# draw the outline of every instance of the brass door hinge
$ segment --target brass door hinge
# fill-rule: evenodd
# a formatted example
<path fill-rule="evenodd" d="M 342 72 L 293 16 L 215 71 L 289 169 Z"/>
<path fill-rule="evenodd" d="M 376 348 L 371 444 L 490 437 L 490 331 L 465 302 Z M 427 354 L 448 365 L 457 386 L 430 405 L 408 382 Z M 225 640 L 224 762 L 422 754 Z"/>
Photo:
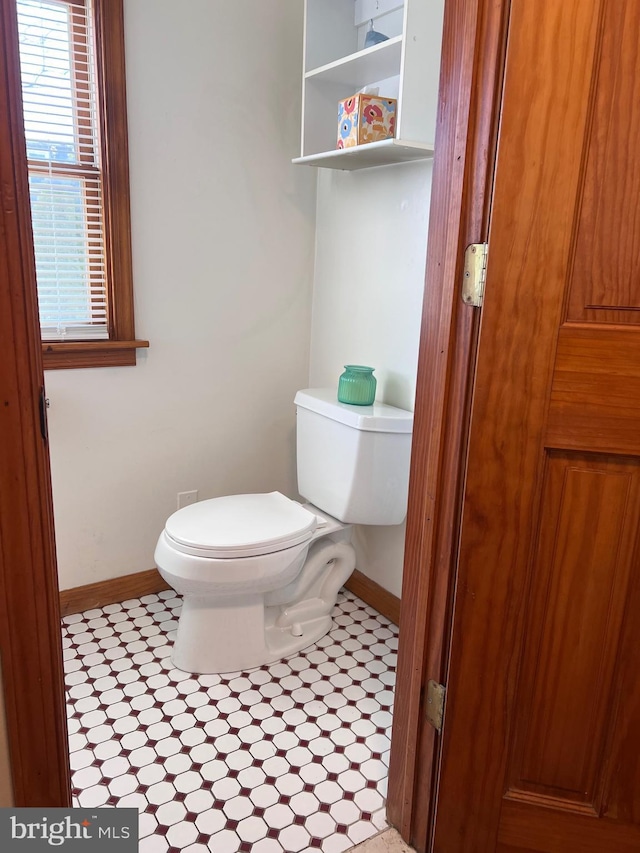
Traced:
<path fill-rule="evenodd" d="M 426 708 L 426 717 L 428 722 L 440 733 L 442 729 L 443 716 L 446 693 L 446 687 L 433 680 L 429 680 L 427 687 Z"/>
<path fill-rule="evenodd" d="M 465 251 L 462 296 L 463 303 L 476 307 L 482 306 L 484 296 L 488 250 L 488 243 L 477 243 L 468 245 Z"/>

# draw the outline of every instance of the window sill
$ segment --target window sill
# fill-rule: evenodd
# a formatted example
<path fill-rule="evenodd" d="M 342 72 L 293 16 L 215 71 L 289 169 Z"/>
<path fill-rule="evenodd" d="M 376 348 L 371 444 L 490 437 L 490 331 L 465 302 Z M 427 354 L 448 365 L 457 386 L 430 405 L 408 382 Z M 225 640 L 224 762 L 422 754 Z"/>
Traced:
<path fill-rule="evenodd" d="M 149 347 L 149 342 L 141 340 L 132 341 L 102 341 L 46 342 L 42 343 L 43 366 L 45 370 L 56 369 L 68 369 L 123 366 L 132 366 L 136 364 L 136 349 Z"/>

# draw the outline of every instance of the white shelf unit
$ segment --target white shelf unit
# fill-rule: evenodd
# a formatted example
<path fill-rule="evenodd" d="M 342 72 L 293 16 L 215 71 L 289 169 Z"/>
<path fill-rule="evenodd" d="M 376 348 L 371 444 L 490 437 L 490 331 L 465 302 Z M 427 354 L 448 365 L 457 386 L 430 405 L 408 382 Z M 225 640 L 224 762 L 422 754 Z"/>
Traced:
<path fill-rule="evenodd" d="M 430 157 L 433 153 L 442 33 L 443 0 L 305 0 L 304 54 L 301 153 L 294 163 L 338 169 L 353 170 Z M 381 97 L 398 98 L 396 138 L 347 149 L 336 149 L 338 102 L 361 90 L 366 86 L 377 86 Z M 364 40 L 372 19 L 376 30 L 388 36 L 388 40 L 364 49 Z"/>

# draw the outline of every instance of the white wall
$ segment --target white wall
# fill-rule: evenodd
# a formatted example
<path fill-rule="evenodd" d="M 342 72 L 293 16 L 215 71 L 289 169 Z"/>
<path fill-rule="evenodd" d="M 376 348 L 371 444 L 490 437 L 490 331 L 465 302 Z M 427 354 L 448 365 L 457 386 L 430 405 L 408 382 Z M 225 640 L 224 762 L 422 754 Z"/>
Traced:
<path fill-rule="evenodd" d="M 302 4 L 296 0 L 214 2 L 210 0 L 125 0 L 125 11 L 136 319 L 138 337 L 150 340 L 150 350 L 139 351 L 137 367 L 47 372 L 47 385 L 60 587 L 65 589 L 151 568 L 155 541 L 181 490 L 199 489 L 201 499 L 221 494 L 277 489 L 295 496 L 293 393 L 307 384 L 315 203 L 315 171 L 289 165 L 298 152 L 302 19 Z"/>
<path fill-rule="evenodd" d="M 350 363 L 374 365 L 378 383 L 377 400 L 413 411 L 424 278 L 432 167 L 430 161 L 355 172 L 319 171 L 318 188 L 316 262 L 313 304 L 310 387 L 335 387 L 344 364 Z M 401 593 L 405 525 L 390 527 L 358 527 L 355 532 L 358 569 L 398 597 Z"/>

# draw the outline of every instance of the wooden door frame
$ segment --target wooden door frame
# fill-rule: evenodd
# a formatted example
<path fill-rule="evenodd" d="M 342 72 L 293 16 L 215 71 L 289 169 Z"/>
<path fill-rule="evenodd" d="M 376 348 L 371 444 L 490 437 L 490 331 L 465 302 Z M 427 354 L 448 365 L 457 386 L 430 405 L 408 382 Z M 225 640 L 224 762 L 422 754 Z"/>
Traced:
<path fill-rule="evenodd" d="M 8 117 L 0 127 L 0 482 L 0 655 L 15 806 L 71 806 L 71 796 L 57 580 L 48 446 L 41 433 L 40 399 L 43 386 L 43 376 L 28 185 L 19 70 L 16 9 L 13 0 L 0 0 L 0 115 Z"/>
<path fill-rule="evenodd" d="M 510 0 L 446 0 L 435 158 L 432 189 L 425 288 L 418 369 L 400 625 L 400 638 L 387 807 L 389 820 L 420 853 L 428 851 L 437 784 L 440 739 L 425 719 L 425 685 L 430 680 L 445 683 L 451 623 L 451 604 L 455 580 L 472 386 L 480 313 L 460 301 L 464 250 L 468 244 L 487 240 Z"/>
<path fill-rule="evenodd" d="M 472 376 L 477 332 L 477 312 L 461 304 L 458 294 L 464 245 L 483 240 L 487 232 L 508 0 L 446 0 L 442 67 L 425 294 L 418 375 L 396 701 L 389 784 L 388 818 L 420 852 L 427 849 L 439 743 L 431 728 L 423 724 L 423 687 L 428 679 L 443 680 L 447 656 L 447 632 L 454 572 Z M 0 471 L 5 488 L 0 497 L 0 645 L 15 802 L 19 806 L 70 806 L 70 783 L 48 449 L 40 434 L 39 398 L 43 381 L 20 88 L 14 0 L 0 0 L 0 105 L 9 122 L 0 128 L 0 279 L 0 327 L 5 321 L 0 354 Z"/>

